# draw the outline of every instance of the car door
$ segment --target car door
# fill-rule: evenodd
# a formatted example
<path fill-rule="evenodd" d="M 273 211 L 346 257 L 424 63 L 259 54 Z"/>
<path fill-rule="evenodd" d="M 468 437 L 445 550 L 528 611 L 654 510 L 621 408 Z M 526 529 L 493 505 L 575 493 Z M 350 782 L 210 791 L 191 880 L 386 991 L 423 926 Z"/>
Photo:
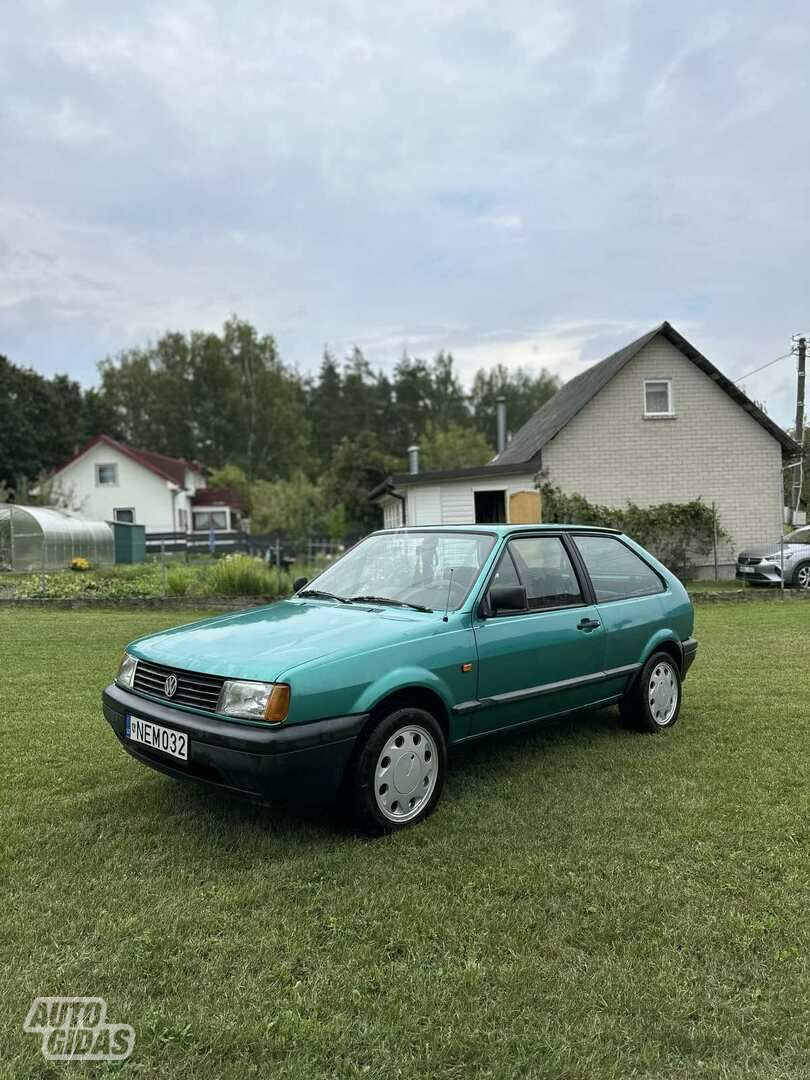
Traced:
<path fill-rule="evenodd" d="M 571 538 L 585 566 L 592 585 L 598 614 L 605 630 L 605 667 L 608 674 L 615 673 L 608 686 L 617 693 L 622 691 L 642 659 L 646 648 L 656 631 L 666 625 L 664 606 L 661 599 L 667 587 L 654 569 L 618 536 L 594 533 L 573 533 Z"/>
<path fill-rule="evenodd" d="M 478 653 L 477 707 L 471 712 L 469 735 L 475 735 L 589 705 L 599 698 L 605 646 L 604 630 L 595 606 L 591 603 L 588 582 L 567 549 L 562 534 L 542 534 L 513 536 L 505 547 L 487 590 L 494 584 L 525 586 L 528 604 L 526 611 L 494 613 L 481 604 L 473 621 Z"/>

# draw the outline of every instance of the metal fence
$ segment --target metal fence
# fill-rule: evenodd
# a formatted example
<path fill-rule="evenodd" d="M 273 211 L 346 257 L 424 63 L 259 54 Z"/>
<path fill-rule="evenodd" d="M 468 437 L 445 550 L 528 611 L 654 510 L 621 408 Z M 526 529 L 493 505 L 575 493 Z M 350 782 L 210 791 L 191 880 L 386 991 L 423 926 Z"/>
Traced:
<path fill-rule="evenodd" d="M 310 537 L 306 539 L 291 538 L 281 533 L 249 534 L 242 532 L 217 532 L 212 536 L 206 533 L 188 534 L 175 532 L 149 533 L 146 538 L 147 557 L 165 564 L 187 562 L 199 565 L 209 563 L 229 554 L 246 554 L 263 560 L 268 567 L 278 571 L 280 586 L 284 572 L 294 569 L 308 578 L 314 577 L 345 551 L 348 544 L 323 537 Z"/>

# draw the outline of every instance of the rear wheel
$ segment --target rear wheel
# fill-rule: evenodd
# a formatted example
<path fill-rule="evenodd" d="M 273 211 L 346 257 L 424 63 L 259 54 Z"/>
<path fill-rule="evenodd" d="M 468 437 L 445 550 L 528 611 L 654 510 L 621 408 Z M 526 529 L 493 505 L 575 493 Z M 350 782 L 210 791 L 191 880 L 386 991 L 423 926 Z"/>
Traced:
<path fill-rule="evenodd" d="M 796 587 L 810 591 L 810 562 L 804 562 L 798 565 L 795 571 L 793 581 Z"/>
<path fill-rule="evenodd" d="M 422 709 L 411 707 L 397 708 L 384 717 L 369 734 L 349 777 L 349 794 L 356 822 L 362 830 L 372 835 L 395 831 L 421 821 L 432 811 L 439 799 L 444 782 L 447 756 L 445 739 L 440 726 L 433 715 Z"/>
<path fill-rule="evenodd" d="M 668 653 L 656 652 L 646 661 L 639 675 L 620 704 L 621 717 L 631 727 L 637 730 L 655 733 L 673 727 L 678 718 L 681 702 L 681 679 L 679 666 Z"/>

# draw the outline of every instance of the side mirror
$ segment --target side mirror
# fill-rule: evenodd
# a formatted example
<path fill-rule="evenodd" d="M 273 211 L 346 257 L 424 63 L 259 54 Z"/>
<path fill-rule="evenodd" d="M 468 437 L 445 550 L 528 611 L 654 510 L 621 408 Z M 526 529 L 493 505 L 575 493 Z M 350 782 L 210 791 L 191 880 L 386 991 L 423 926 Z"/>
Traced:
<path fill-rule="evenodd" d="M 516 612 L 528 610 L 526 587 L 521 586 L 493 585 L 489 590 L 488 597 L 491 610 L 495 614 L 501 611 L 511 611 Z"/>
<path fill-rule="evenodd" d="M 308 578 L 304 576 L 299 576 L 294 580 L 293 585 L 293 592 L 296 593 L 305 587 L 304 586 L 308 583 Z"/>

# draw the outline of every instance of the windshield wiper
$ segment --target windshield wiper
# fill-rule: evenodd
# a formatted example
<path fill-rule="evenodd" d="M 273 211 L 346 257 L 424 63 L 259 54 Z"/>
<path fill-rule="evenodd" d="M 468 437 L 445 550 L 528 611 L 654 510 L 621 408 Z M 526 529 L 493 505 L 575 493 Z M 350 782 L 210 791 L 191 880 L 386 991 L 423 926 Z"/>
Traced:
<path fill-rule="evenodd" d="M 320 598 L 333 599 L 345 604 L 351 602 L 350 600 L 327 591 L 316 589 L 304 589 L 293 595 L 300 597 L 306 596 Z"/>
<path fill-rule="evenodd" d="M 347 602 L 351 603 L 356 602 L 387 604 L 419 611 L 423 612 L 432 613 L 434 609 L 421 605 L 406 602 L 390 598 L 379 596 L 368 596 L 363 595 L 350 597 Z"/>

